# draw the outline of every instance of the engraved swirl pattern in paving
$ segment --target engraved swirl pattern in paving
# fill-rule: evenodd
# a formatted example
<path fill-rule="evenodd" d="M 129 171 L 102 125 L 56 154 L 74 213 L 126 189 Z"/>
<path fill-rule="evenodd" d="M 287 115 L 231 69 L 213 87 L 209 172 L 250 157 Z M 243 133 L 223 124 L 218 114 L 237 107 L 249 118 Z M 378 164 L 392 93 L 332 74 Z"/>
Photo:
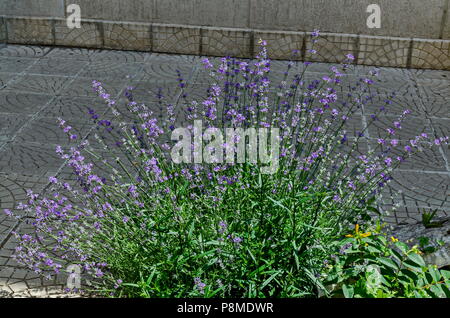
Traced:
<path fill-rule="evenodd" d="M 0 91 L 0 113 L 30 114 L 34 114 L 37 112 L 52 99 L 51 95 L 36 94 L 6 91 Z"/>
<path fill-rule="evenodd" d="M 25 92 L 47 94 L 57 95 L 71 80 L 71 78 L 58 76 L 29 75 L 25 75 L 16 77 L 13 82 L 8 85 L 7 89 L 12 90 Z"/>

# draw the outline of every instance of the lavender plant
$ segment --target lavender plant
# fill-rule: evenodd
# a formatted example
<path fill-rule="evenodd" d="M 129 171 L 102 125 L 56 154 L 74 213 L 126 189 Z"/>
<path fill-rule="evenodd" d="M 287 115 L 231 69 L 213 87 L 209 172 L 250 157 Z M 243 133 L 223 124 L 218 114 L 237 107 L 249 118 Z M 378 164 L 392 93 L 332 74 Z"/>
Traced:
<path fill-rule="evenodd" d="M 112 98 L 99 82 L 93 81 L 93 88 L 107 105 L 109 117 L 87 110 L 96 125 L 95 138 L 89 142 L 72 133 L 72 128 L 61 118 L 58 124 L 76 144 L 68 149 L 58 146 L 56 151 L 72 170 L 75 177 L 72 182 L 50 177 L 52 196 L 42 198 L 29 191 L 29 201 L 19 207 L 33 216 L 35 235 L 15 233 L 21 242 L 15 253 L 16 259 L 38 273 L 59 272 L 68 264 L 78 264 L 93 280 L 94 291 L 116 296 L 129 297 L 313 297 L 323 288 L 319 277 L 331 243 L 345 233 L 350 225 L 370 219 L 376 210 L 375 201 L 389 180 L 394 169 L 424 147 L 446 143 L 448 139 L 421 134 L 404 143 L 396 137 L 410 111 L 405 110 L 378 141 L 378 146 L 365 153 L 359 153 L 358 145 L 367 138 L 367 130 L 389 106 L 391 96 L 365 126 L 352 137 L 348 131 L 353 116 L 379 97 L 372 88 L 377 79 L 377 71 L 355 83 L 348 82 L 354 59 L 350 54 L 340 67 L 333 66 L 329 75 L 311 81 L 306 75 L 310 63 L 289 62 L 280 83 L 272 84 L 271 62 L 267 55 L 266 41 L 260 41 L 260 51 L 255 62 L 241 61 L 230 57 L 222 58 L 216 66 L 208 59 L 201 61 L 212 82 L 203 99 L 195 100 L 188 95 L 189 86 L 178 72 L 181 97 L 177 104 L 165 105 L 167 116 L 163 120 L 151 111 L 164 105 L 163 95 L 158 93 L 158 106 L 144 104 L 134 99 L 133 88 L 127 88 L 125 109 Z M 207 128 L 218 127 L 241 128 L 276 127 L 281 130 L 278 170 L 271 174 L 261 174 L 262 161 L 242 163 L 174 163 L 169 155 L 173 145 L 170 135 L 183 121 L 194 135 L 193 120 L 202 120 Z M 214 151 L 225 151 L 236 146 L 226 142 Z M 318 40 L 319 32 L 313 32 L 313 43 Z"/>

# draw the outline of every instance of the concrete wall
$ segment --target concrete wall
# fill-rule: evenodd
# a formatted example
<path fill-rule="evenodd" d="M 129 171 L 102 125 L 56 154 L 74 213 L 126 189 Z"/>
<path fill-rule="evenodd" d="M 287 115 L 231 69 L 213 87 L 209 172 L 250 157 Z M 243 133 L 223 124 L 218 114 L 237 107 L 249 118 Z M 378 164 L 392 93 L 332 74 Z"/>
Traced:
<path fill-rule="evenodd" d="M 403 37 L 411 37 L 435 39 L 450 39 L 450 15 L 445 14 L 448 9 L 449 0 L 0 0 L 0 15 L 13 16 L 55 17 L 66 17 L 65 6 L 73 3 L 81 6 L 83 18 L 103 20 L 131 22 L 152 22 L 166 24 L 177 24 L 233 28 L 244 28 L 283 31 L 311 31 L 317 28 L 324 32 Z M 372 3 L 380 4 L 382 12 L 382 29 L 368 29 L 366 25 L 366 7 Z"/>
<path fill-rule="evenodd" d="M 357 56 L 357 62 L 363 64 L 379 64 L 403 67 L 450 68 L 450 54 L 449 50 L 450 28 L 449 0 L 0 0 L 0 15 L 5 17 L 0 22 L 0 43 L 3 29 L 7 31 L 7 42 L 14 43 L 77 46 L 212 55 L 223 55 L 228 54 L 246 57 L 254 56 L 254 45 L 261 36 L 271 43 L 271 55 L 276 58 L 288 58 L 294 49 L 302 51 L 302 58 L 324 61 L 340 60 L 347 52 Z M 322 46 L 324 54 L 317 57 L 309 57 L 307 49 L 312 45 L 305 33 L 317 29 L 326 32 Z M 82 29 L 68 29 L 64 19 L 68 16 L 64 7 L 73 3 L 80 5 L 83 21 Z M 379 4 L 382 11 L 382 24 L 380 29 L 369 29 L 366 24 L 367 17 L 366 8 L 371 3 Z"/>
<path fill-rule="evenodd" d="M 444 14 L 448 7 L 448 0 L 1 0 L 0 5 L 0 15 L 18 16 L 65 17 L 64 6 L 73 3 L 81 5 L 83 18 L 104 20 L 134 22 L 150 22 L 170 24 L 200 25 L 205 26 L 259 29 L 269 30 L 310 31 L 317 28 L 325 32 L 405 37 L 414 37 L 436 39 L 450 39 L 450 19 Z M 368 29 L 366 25 L 366 7 L 372 3 L 380 4 L 382 12 L 382 29 Z"/>
<path fill-rule="evenodd" d="M 0 15 L 19 16 L 30 16 L 61 17 L 65 17 L 64 0 L 0 0 Z"/>

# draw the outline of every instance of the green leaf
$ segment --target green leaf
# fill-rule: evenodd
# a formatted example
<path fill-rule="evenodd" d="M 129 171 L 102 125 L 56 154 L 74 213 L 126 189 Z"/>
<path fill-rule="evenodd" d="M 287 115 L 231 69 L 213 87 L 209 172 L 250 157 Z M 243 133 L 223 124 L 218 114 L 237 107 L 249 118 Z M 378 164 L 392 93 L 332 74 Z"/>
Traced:
<path fill-rule="evenodd" d="M 380 263 L 395 271 L 399 269 L 398 265 L 391 259 L 383 257 L 381 257 L 377 259 L 379 263 Z"/>
<path fill-rule="evenodd" d="M 413 253 L 408 254 L 408 259 L 412 261 L 415 264 L 421 266 L 419 267 L 424 267 L 426 266 L 425 262 L 421 256 L 413 252 Z"/>
<path fill-rule="evenodd" d="M 269 278 L 264 282 L 263 283 L 260 288 L 262 289 L 268 285 L 273 279 L 281 273 L 282 272 L 278 271 L 276 272 Z"/>
<path fill-rule="evenodd" d="M 395 245 L 398 249 L 399 248 L 402 253 L 407 254 L 407 253 L 409 249 L 408 245 L 402 242 L 396 242 Z"/>
<path fill-rule="evenodd" d="M 380 210 L 374 207 L 369 207 L 371 206 L 367 207 L 367 210 L 375 213 L 378 215 L 381 215 L 381 212 L 379 211 Z"/>
<path fill-rule="evenodd" d="M 434 285 L 430 287 L 430 291 L 437 296 L 437 297 L 442 298 L 446 297 L 445 293 L 440 285 Z"/>
<path fill-rule="evenodd" d="M 399 262 L 399 263 L 403 261 L 404 257 L 397 251 L 393 249 L 391 250 L 390 250 L 392 257 Z"/>
<path fill-rule="evenodd" d="M 414 282 L 417 282 L 418 280 L 418 274 L 416 272 L 406 269 L 401 269 L 400 273 L 400 277 L 405 276 L 403 277 L 407 277 L 410 280 Z"/>
<path fill-rule="evenodd" d="M 434 266 L 430 266 L 429 268 L 429 272 L 431 275 L 434 281 L 435 282 L 439 282 L 441 278 L 441 274 L 440 274 L 439 270 L 437 270 Z"/>
<path fill-rule="evenodd" d="M 441 270 L 440 272 L 442 276 L 445 280 L 450 280 L 450 271 L 445 270 Z"/>
<path fill-rule="evenodd" d="M 418 272 L 422 272 L 422 267 L 415 263 L 409 260 L 407 260 L 403 262 L 403 265 L 409 269 L 410 270 L 414 270 Z"/>
<path fill-rule="evenodd" d="M 381 250 L 375 246 L 369 245 L 367 248 L 367 250 L 371 253 L 381 253 Z"/>
<path fill-rule="evenodd" d="M 347 286 L 345 283 L 342 287 L 343 295 L 344 293 L 345 298 L 353 298 L 354 294 L 354 290 L 352 286 Z"/>
<path fill-rule="evenodd" d="M 403 288 L 406 288 L 411 285 L 411 279 L 407 276 L 403 275 L 398 277 L 398 281 L 405 287 Z"/>

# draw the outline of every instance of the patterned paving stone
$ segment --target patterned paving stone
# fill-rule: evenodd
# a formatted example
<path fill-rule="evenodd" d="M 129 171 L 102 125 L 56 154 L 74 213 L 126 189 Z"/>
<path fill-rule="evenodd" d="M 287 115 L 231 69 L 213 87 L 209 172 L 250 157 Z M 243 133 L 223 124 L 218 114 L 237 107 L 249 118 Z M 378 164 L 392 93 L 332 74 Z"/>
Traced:
<path fill-rule="evenodd" d="M 420 117 L 424 117 L 426 113 L 422 106 L 422 102 L 420 101 L 415 93 L 409 93 L 409 94 L 392 97 L 392 96 L 384 94 L 378 94 L 374 97 L 366 102 L 364 106 L 364 113 L 367 115 L 373 115 L 375 114 L 380 115 L 397 116 L 401 115 L 403 111 L 407 109 L 411 111 L 411 116 Z M 434 104 L 434 103 L 429 105 L 437 109 L 443 105 Z"/>
<path fill-rule="evenodd" d="M 415 117 L 409 116 L 402 122 L 401 129 L 396 129 L 393 123 L 399 118 L 396 116 L 384 116 L 380 115 L 375 117 L 370 116 L 366 116 L 366 120 L 368 127 L 369 125 L 368 131 L 369 137 L 374 138 L 384 138 L 404 140 L 409 140 L 414 138 L 422 133 L 426 133 L 431 136 L 432 131 L 429 125 L 429 121 L 425 118 Z M 387 130 L 388 128 L 395 128 L 395 134 L 394 136 L 390 136 Z"/>
<path fill-rule="evenodd" d="M 356 73 L 360 76 L 368 76 L 371 71 L 376 71 L 378 74 L 378 78 L 381 80 L 392 77 L 398 78 L 403 82 L 409 81 L 413 80 L 414 70 L 409 69 L 405 68 L 385 67 L 379 67 L 362 65 L 358 65 L 355 67 Z"/>
<path fill-rule="evenodd" d="M 129 51 L 107 50 L 100 50 L 98 54 L 93 55 L 93 62 L 110 63 L 142 63 L 148 60 L 153 54 L 151 53 L 139 52 Z"/>
<path fill-rule="evenodd" d="M 375 82 L 372 87 L 376 90 L 383 91 L 398 91 L 415 92 L 414 82 L 407 78 L 403 75 L 384 75 L 379 77 Z"/>
<path fill-rule="evenodd" d="M 46 273 L 42 276 L 38 274 L 18 263 L 11 257 L 14 253 L 14 250 L 18 243 L 16 238 L 12 236 L 4 243 L 1 253 L 9 260 L 0 270 L 0 290 L 12 293 L 16 296 L 21 297 L 48 297 L 49 294 L 55 294 L 63 295 L 63 289 L 65 286 L 68 278 L 67 274 L 63 272 L 57 276 L 51 273 Z M 23 224 L 18 227 L 17 232 L 22 234 L 31 233 L 29 226 L 25 224 Z"/>
<path fill-rule="evenodd" d="M 317 73 L 330 74 L 331 70 L 332 67 L 335 66 L 340 67 L 339 65 L 326 63 L 316 62 L 312 64 L 305 64 L 301 62 L 300 61 L 299 66 L 300 67 L 299 71 L 302 71 L 304 68 L 306 73 Z M 347 74 L 354 75 L 355 73 L 355 69 L 349 69 Z"/>
<path fill-rule="evenodd" d="M 9 114 L 2 114 L 0 117 L 0 142 L 4 142 L 9 141 L 30 118 L 30 117 L 25 115 Z"/>
<path fill-rule="evenodd" d="M 415 116 L 420 113 L 425 116 L 429 118 L 450 118 L 450 105 L 448 102 L 448 98 L 433 94 L 430 94 L 424 91 L 420 91 L 420 95 L 411 100 L 407 100 L 404 104 L 413 112 L 412 115 Z"/>
<path fill-rule="evenodd" d="M 345 123 L 342 128 L 342 132 L 346 133 L 347 137 L 357 137 L 363 130 L 363 123 L 362 116 L 355 114 L 356 115 L 349 116 L 349 118 Z M 335 122 L 332 126 L 335 130 L 339 128 L 340 123 Z"/>
<path fill-rule="evenodd" d="M 69 76 L 69 77 L 77 75 L 82 69 L 86 68 L 89 62 L 85 61 L 81 61 L 69 59 L 53 58 L 42 58 L 35 63 L 29 68 L 27 70 L 27 74 L 35 74 L 65 76 Z"/>
<path fill-rule="evenodd" d="M 7 239 L 11 232 L 15 227 L 18 223 L 19 222 L 15 219 L 9 218 L 11 217 L 4 216 L 3 209 L 1 211 L 2 215 L 0 217 L 0 243 Z M 9 255 L 3 255 L 3 257 L 7 257 Z M 0 258 L 0 262 L 1 264 L 1 260 Z"/>
<path fill-rule="evenodd" d="M 68 85 L 72 79 L 68 77 L 55 76 L 33 75 L 23 75 L 15 78 L 13 82 L 8 85 L 7 89 L 12 90 L 23 92 L 37 93 L 46 94 L 50 94 L 57 95 L 64 87 Z"/>
<path fill-rule="evenodd" d="M 202 58 L 202 57 L 195 55 L 172 54 L 159 53 L 151 53 L 147 60 L 148 63 L 172 62 L 176 62 L 181 63 L 188 64 L 192 63 L 196 61 L 199 62 Z M 211 57 L 211 59 L 216 59 L 213 57 Z"/>
<path fill-rule="evenodd" d="M 440 119 L 432 118 L 431 121 L 432 125 L 436 131 L 437 137 L 450 137 L 450 119 Z"/>
<path fill-rule="evenodd" d="M 9 44 L 4 47 L 5 48 L 0 49 L 0 56 L 7 57 L 23 57 L 36 58 L 44 56 L 52 49 L 51 47 L 35 46 L 19 45 L 15 45 Z"/>
<path fill-rule="evenodd" d="M 134 100 L 140 104 L 145 104 L 148 108 L 153 114 L 157 118 L 167 118 L 167 110 L 168 104 L 174 104 L 177 98 L 176 98 L 175 94 L 171 91 L 166 94 L 163 93 L 161 103 L 156 95 L 158 92 L 157 88 L 153 91 L 142 89 L 135 89 L 133 93 Z M 115 105 L 115 109 L 121 114 L 119 120 L 123 120 L 127 122 L 133 122 L 137 119 L 136 114 L 132 113 L 127 105 L 128 105 L 128 101 L 125 97 L 121 97 Z M 104 118 L 107 119 L 114 118 L 113 122 L 119 122 L 115 118 L 109 114 Z"/>
<path fill-rule="evenodd" d="M 127 168 L 128 173 L 135 175 L 137 172 L 132 162 L 134 157 L 122 152 L 111 153 L 111 152 L 104 149 L 96 148 L 89 148 L 89 151 L 95 155 L 95 156 L 89 153 L 85 153 L 85 162 L 94 164 L 92 169 L 93 173 L 109 181 L 114 173 L 113 168 L 120 172 L 123 176 L 125 173 L 122 167 L 122 165 Z M 73 184 L 77 188 L 79 188 L 76 178 L 71 167 L 66 166 L 61 169 L 61 171 L 57 178 Z M 116 162 L 116 158 L 120 158 L 121 162 L 121 165 Z M 92 142 L 91 144 L 98 147 L 98 143 Z M 78 201 L 77 205 L 81 205 Z"/>
<path fill-rule="evenodd" d="M 450 99 L 450 86 L 448 80 L 435 79 L 428 78 L 416 79 L 419 88 L 420 96 L 436 96 L 441 97 L 448 100 Z"/>
<path fill-rule="evenodd" d="M 76 78 L 61 91 L 59 95 L 65 96 L 94 97 L 98 98 L 97 93 L 93 91 L 92 84 L 92 80 L 84 78 Z M 123 81 L 113 80 L 109 80 L 107 81 L 102 81 L 103 86 L 109 94 L 113 97 L 118 96 L 127 86 Z"/>
<path fill-rule="evenodd" d="M 42 178 L 11 173 L 6 174 L 0 174 L 0 209 L 16 209 L 18 202 L 26 199 L 26 193 L 25 189 L 31 189 L 36 192 L 41 190 L 46 185 L 48 180 L 46 178 Z M 3 213 L 0 214 L 3 216 Z"/>
<path fill-rule="evenodd" d="M 94 125 L 93 129 L 91 130 L 87 138 L 91 146 L 95 148 L 103 148 L 105 145 L 111 149 L 117 149 L 118 145 L 117 143 L 121 144 L 124 135 L 120 129 L 118 129 L 117 121 L 113 121 L 111 125 L 107 127 L 98 125 Z M 135 123 L 129 123 L 129 130 Z"/>
<path fill-rule="evenodd" d="M 148 63 L 145 64 L 142 71 L 136 78 L 136 80 L 145 81 L 159 81 L 176 82 L 177 78 L 177 70 L 180 71 L 183 79 L 188 80 L 190 79 L 194 68 L 187 63 L 181 63 L 174 61 L 165 61 L 157 62 L 150 59 Z"/>
<path fill-rule="evenodd" d="M 0 245 L 9 234 L 16 224 L 17 220 L 8 216 L 3 213 L 3 209 L 9 209 L 21 214 L 23 214 L 16 208 L 21 201 L 25 203 L 27 199 L 26 194 L 26 189 L 32 189 L 35 193 L 39 193 L 43 189 L 47 182 L 45 179 L 34 177 L 26 177 L 28 176 L 9 174 L 11 175 L 0 175 Z M 0 265 L 4 265 L 7 263 L 2 264 L 3 261 L 0 256 Z"/>
<path fill-rule="evenodd" d="M 107 110 L 107 106 L 104 102 L 100 97 L 80 97 L 60 96 L 51 101 L 40 113 L 39 111 L 39 117 L 57 118 L 59 117 L 65 120 L 71 120 L 84 121 L 91 122 L 92 120 L 88 113 L 90 109 L 94 110 L 97 114 L 102 114 Z"/>
<path fill-rule="evenodd" d="M 24 71 L 30 67 L 30 66 L 36 62 L 36 59 L 31 58 L 19 57 L 0 57 L 0 72 L 8 73 L 12 73 L 16 74 Z"/>
<path fill-rule="evenodd" d="M 316 72 L 331 73 L 331 65 L 324 63 L 316 63 L 308 66 L 306 70 L 306 66 L 303 62 L 297 61 L 292 61 L 272 60 L 270 66 L 271 64 L 271 71 L 278 72 L 286 72 L 288 69 L 288 65 L 290 65 L 290 72 L 297 74 L 301 74 L 303 71 L 312 73 Z M 250 62 L 250 60 L 247 61 Z"/>
<path fill-rule="evenodd" d="M 434 70 L 416 69 L 412 69 L 411 72 L 416 79 L 431 79 L 446 80 L 450 79 L 450 71 L 438 70 Z"/>
<path fill-rule="evenodd" d="M 16 76 L 15 74 L 11 73 L 0 73 L 0 90 L 6 87 L 8 83 L 9 82 L 13 80 Z"/>
<path fill-rule="evenodd" d="M 102 80 L 107 81 L 111 79 L 122 80 L 130 79 L 135 78 L 138 72 L 142 69 L 144 65 L 140 63 L 119 63 L 115 61 L 107 61 L 101 60 L 99 61 L 91 62 L 88 67 L 80 72 L 79 77 L 85 78 L 91 80 Z"/>
<path fill-rule="evenodd" d="M 69 137 L 69 134 L 63 131 L 59 126 L 56 118 L 41 117 L 29 123 L 17 136 L 15 140 L 20 143 L 26 142 L 52 144 L 65 145 L 74 143 Z M 66 126 L 71 126 L 70 135 L 77 135 L 78 139 L 86 137 L 92 124 L 85 122 L 66 120 Z"/>
<path fill-rule="evenodd" d="M 421 221 L 424 210 L 428 212 L 431 208 L 427 206 L 421 207 L 417 205 L 411 206 L 405 206 L 402 197 L 395 199 L 402 201 L 402 206 L 394 206 L 391 204 L 385 204 L 382 208 L 382 210 L 390 214 L 384 218 L 387 223 L 394 224 L 413 224 Z M 436 216 L 441 217 L 449 216 L 450 212 L 443 211 L 438 210 Z"/>
<path fill-rule="evenodd" d="M 436 137 L 450 137 L 450 119 L 438 119 L 432 118 L 431 120 L 433 128 L 434 128 L 436 133 Z M 450 170 L 450 145 L 445 145 L 443 144 L 440 146 L 444 157 L 446 158 L 447 168 L 449 172 Z"/>
<path fill-rule="evenodd" d="M 35 94 L 29 93 L 25 93 L 6 91 L 0 91 L 0 113 L 32 114 L 36 113 L 52 99 L 52 95 Z"/>
<path fill-rule="evenodd" d="M 347 142 L 343 144 L 338 144 L 335 148 L 334 153 L 338 153 L 343 154 L 343 158 L 349 160 L 350 167 L 353 168 L 355 163 L 360 161 L 359 156 L 368 153 L 369 149 L 368 142 L 366 139 L 362 138 L 358 139 L 349 137 Z"/>
<path fill-rule="evenodd" d="M 55 47 L 48 53 L 46 57 L 51 58 L 59 58 L 70 59 L 74 61 L 89 61 L 93 60 L 95 56 L 99 54 L 102 50 L 93 49 L 75 48 L 71 48 Z"/>
<path fill-rule="evenodd" d="M 406 171 L 398 171 L 393 173 L 393 180 L 390 185 L 393 191 L 402 191 L 402 199 L 399 204 L 402 206 L 417 207 L 421 208 L 436 209 L 449 213 L 450 213 L 450 173 L 426 173 Z"/>
<path fill-rule="evenodd" d="M 402 142 L 398 147 L 394 148 L 386 146 L 381 148 L 377 141 L 378 140 L 371 139 L 369 142 L 370 147 L 378 153 L 385 152 L 385 155 L 395 159 L 399 156 L 406 158 L 406 161 L 401 163 L 398 169 L 402 170 L 417 171 L 426 171 L 447 172 L 447 165 L 442 153 L 439 148 L 435 146 L 431 148 L 422 147 L 424 149 L 420 152 L 415 152 L 409 159 L 406 155 L 406 152 L 403 148 L 403 146 L 408 143 Z"/>
<path fill-rule="evenodd" d="M 55 146 L 51 145 L 34 143 L 21 142 L 7 143 L 0 151 L 0 173 L 4 173 L 9 174 L 14 173 L 22 175 L 31 176 L 47 177 L 55 174 L 63 162 L 55 152 Z"/>
<path fill-rule="evenodd" d="M 146 103 L 146 105 L 150 107 L 153 103 L 157 103 L 160 99 L 166 103 L 173 103 L 178 96 L 180 95 L 181 91 L 177 84 L 164 82 L 164 81 L 159 82 L 157 81 L 134 81 L 130 82 L 129 86 L 133 87 L 132 94 L 134 99 L 138 102 Z"/>

